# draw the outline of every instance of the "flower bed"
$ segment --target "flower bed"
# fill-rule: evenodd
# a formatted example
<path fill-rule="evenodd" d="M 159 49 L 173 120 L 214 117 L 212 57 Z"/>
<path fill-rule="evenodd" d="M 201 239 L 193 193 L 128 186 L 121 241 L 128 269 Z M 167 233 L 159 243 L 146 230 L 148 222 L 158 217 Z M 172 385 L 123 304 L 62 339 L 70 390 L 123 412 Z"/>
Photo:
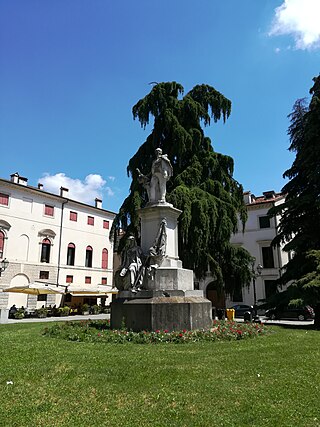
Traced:
<path fill-rule="evenodd" d="M 45 328 L 43 334 L 46 336 L 81 342 L 127 343 L 146 344 L 169 343 L 177 343 L 181 344 L 195 342 L 212 341 L 229 341 L 253 338 L 267 333 L 267 329 L 263 324 L 253 323 L 239 323 L 232 321 L 214 321 L 212 329 L 190 331 L 186 330 L 176 331 L 159 330 L 150 332 L 146 331 L 134 332 L 123 329 L 119 330 L 110 330 L 110 321 L 103 321 L 87 320 L 89 321 L 71 322 L 67 322 L 64 324 L 58 324 Z"/>

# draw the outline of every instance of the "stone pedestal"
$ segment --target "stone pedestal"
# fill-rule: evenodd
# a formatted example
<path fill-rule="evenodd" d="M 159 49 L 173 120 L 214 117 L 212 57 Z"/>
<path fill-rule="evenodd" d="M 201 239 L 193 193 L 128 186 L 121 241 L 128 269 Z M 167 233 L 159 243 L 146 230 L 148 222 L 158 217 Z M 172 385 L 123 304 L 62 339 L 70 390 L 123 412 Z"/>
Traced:
<path fill-rule="evenodd" d="M 147 289 L 152 290 L 166 290 L 170 291 L 175 290 L 179 290 L 190 291 L 194 289 L 193 282 L 193 274 L 192 270 L 174 267 L 164 267 L 160 266 L 155 272 L 154 279 L 148 279 L 147 277 L 145 281 Z"/>
<path fill-rule="evenodd" d="M 209 329 L 212 325 L 212 303 L 203 296 L 203 291 L 194 290 L 193 279 L 193 271 L 182 268 L 182 263 L 178 255 L 178 217 L 182 212 L 167 203 L 157 203 L 138 211 L 141 221 L 141 248 L 146 255 L 154 244 L 162 221 L 166 219 L 166 254 L 159 268 L 155 269 L 153 278 L 146 275 L 143 282 L 143 290 L 136 293 L 129 291 L 121 291 L 111 305 L 111 327 L 118 330 L 124 323 L 127 328 L 134 331 L 149 330 L 156 330 Z"/>
<path fill-rule="evenodd" d="M 182 263 L 179 259 L 178 250 L 178 218 L 182 212 L 178 209 L 174 208 L 171 204 L 165 203 L 161 204 L 156 204 L 143 208 L 138 211 L 141 221 L 141 247 L 144 253 L 147 253 L 149 249 L 154 243 L 156 237 L 162 220 L 166 219 L 167 224 L 166 229 L 167 234 L 166 255 L 167 260 L 176 261 L 176 267 L 182 267 Z M 180 261 L 180 264 L 177 262 Z"/>
<path fill-rule="evenodd" d="M 143 330 L 149 331 L 160 330 L 166 330 L 170 331 L 179 330 L 209 329 L 212 325 L 212 309 L 211 302 L 202 296 L 200 291 L 174 291 L 170 293 L 165 292 L 166 296 L 161 292 L 145 291 L 139 292 L 139 295 L 133 296 L 131 292 L 124 291 L 119 294 L 117 299 L 112 303 L 111 314 L 111 328 L 118 329 L 124 325 L 129 329 L 136 332 Z"/>

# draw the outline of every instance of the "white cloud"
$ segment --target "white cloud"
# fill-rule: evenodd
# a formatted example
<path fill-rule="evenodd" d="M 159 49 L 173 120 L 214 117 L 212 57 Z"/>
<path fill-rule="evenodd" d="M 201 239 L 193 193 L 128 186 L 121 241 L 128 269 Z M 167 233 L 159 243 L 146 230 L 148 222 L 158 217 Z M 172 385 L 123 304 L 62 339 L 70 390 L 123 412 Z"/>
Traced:
<path fill-rule="evenodd" d="M 285 0 L 280 6 L 275 9 L 275 17 L 269 35 L 273 36 L 280 35 L 292 35 L 295 40 L 295 45 L 296 49 L 314 49 L 320 47 L 320 0 Z"/>
<path fill-rule="evenodd" d="M 281 49 L 277 47 L 276 49 L 275 47 L 275 53 L 280 53 Z"/>
<path fill-rule="evenodd" d="M 52 193 L 59 194 L 61 186 L 69 189 L 68 198 L 89 204 L 94 204 L 95 198 L 103 199 L 103 193 L 107 194 L 107 196 L 113 196 L 114 194 L 111 188 L 105 186 L 106 182 L 100 174 L 88 174 L 83 181 L 79 179 L 74 179 L 65 175 L 64 173 L 59 173 L 52 175 L 45 173 L 42 178 L 38 180 L 44 185 L 44 190 Z"/>
<path fill-rule="evenodd" d="M 113 180 L 114 182 L 116 178 L 113 176 L 108 176 L 108 179 L 113 182 Z"/>
<path fill-rule="evenodd" d="M 108 196 L 114 196 L 114 192 L 113 191 L 110 187 L 106 187 L 106 189 L 105 189 Z"/>

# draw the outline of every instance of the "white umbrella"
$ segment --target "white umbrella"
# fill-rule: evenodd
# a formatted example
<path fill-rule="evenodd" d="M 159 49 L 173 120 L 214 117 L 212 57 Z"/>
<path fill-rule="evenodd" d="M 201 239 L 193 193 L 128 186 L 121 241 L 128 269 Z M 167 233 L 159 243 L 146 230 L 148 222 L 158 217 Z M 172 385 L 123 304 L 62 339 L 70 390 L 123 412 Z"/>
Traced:
<path fill-rule="evenodd" d="M 18 293 L 33 295 L 52 294 L 63 294 L 64 290 L 58 288 L 58 287 L 52 285 L 48 285 L 35 283 L 33 284 L 18 286 L 14 286 L 7 288 L 3 289 L 3 292 L 7 292 Z"/>
<path fill-rule="evenodd" d="M 118 293 L 118 291 L 114 289 L 112 289 L 108 286 L 100 285 L 87 287 L 87 288 L 80 287 L 78 286 L 71 285 L 67 288 L 66 292 L 71 294 L 75 296 L 77 295 L 100 296 L 108 294 L 111 294 Z"/>

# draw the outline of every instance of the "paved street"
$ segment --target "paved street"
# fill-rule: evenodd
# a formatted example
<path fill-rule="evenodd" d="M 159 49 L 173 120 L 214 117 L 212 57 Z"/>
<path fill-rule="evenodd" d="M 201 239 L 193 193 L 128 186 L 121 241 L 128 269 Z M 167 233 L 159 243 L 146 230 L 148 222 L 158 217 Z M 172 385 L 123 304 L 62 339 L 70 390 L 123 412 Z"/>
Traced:
<path fill-rule="evenodd" d="M 20 319 L 21 320 L 15 319 L 8 319 L 7 324 L 16 323 L 26 323 L 43 322 L 66 321 L 75 321 L 93 319 L 97 320 L 110 319 L 110 314 L 100 314 L 96 315 L 80 315 L 61 317 L 34 318 Z M 312 320 L 307 321 L 281 320 L 270 320 L 264 317 L 265 316 L 260 316 L 260 320 L 267 325 L 281 325 L 300 326 L 302 327 L 312 325 L 314 321 Z M 239 322 L 243 322 L 243 319 L 239 318 L 234 319 Z"/>
<path fill-rule="evenodd" d="M 300 326 L 308 326 L 313 324 L 315 322 L 312 320 L 305 321 L 293 320 L 271 320 L 267 318 L 264 316 L 259 316 L 261 322 L 267 325 L 281 325 Z M 236 318 L 235 320 L 239 322 L 243 322 L 243 318 Z"/>

